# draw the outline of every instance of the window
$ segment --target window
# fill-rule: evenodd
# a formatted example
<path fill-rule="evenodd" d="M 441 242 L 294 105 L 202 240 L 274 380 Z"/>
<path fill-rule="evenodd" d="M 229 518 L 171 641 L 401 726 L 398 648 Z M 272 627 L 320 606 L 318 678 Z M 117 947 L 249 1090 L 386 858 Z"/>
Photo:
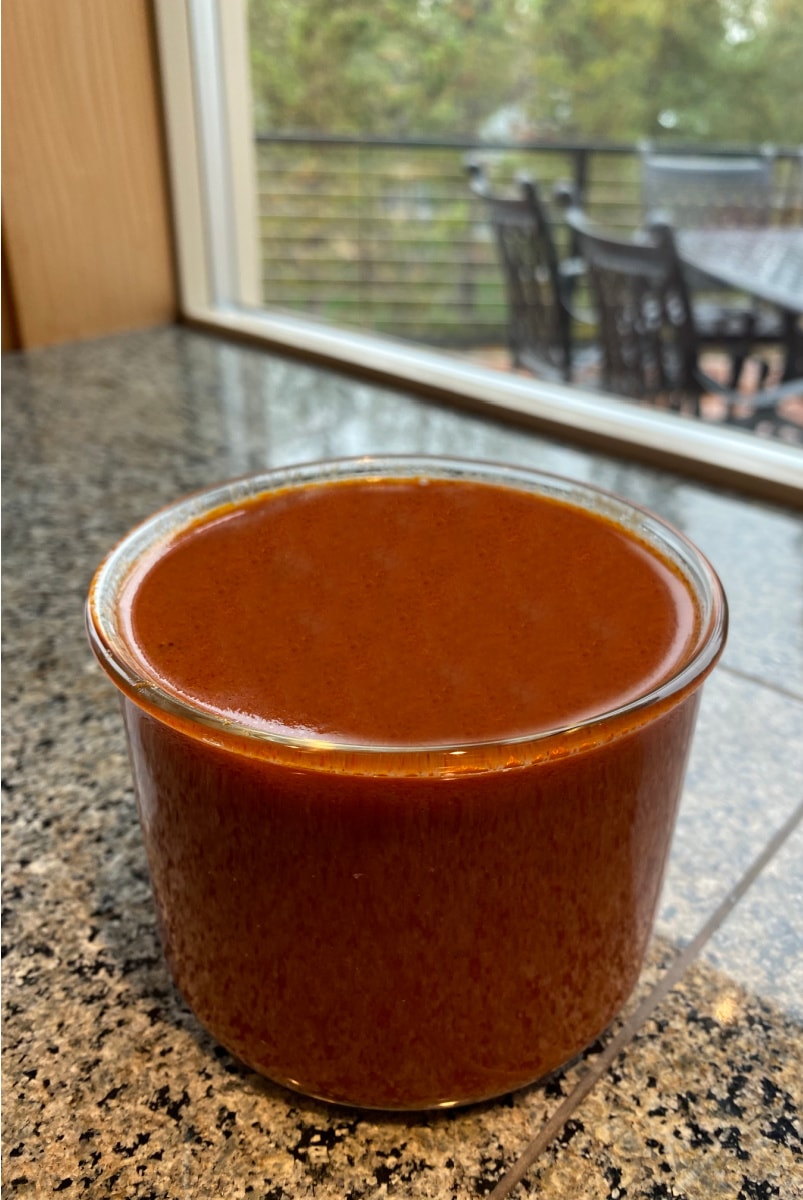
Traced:
<path fill-rule="evenodd" d="M 396 170 L 399 153 L 388 133 L 355 134 L 344 128 L 315 133 L 316 169 L 308 170 L 308 195 L 298 194 L 300 133 L 278 130 L 268 140 L 256 138 L 255 114 L 269 102 L 251 86 L 248 0 L 157 0 L 156 8 L 183 309 L 188 319 L 325 359 L 516 416 L 561 436 L 595 442 L 670 465 L 699 464 L 714 475 L 800 486 L 803 458 L 801 449 L 626 402 L 602 393 L 500 370 L 464 353 L 449 328 L 449 314 L 425 281 L 432 307 L 419 311 L 422 300 L 384 311 L 381 261 L 372 279 L 360 278 L 361 256 L 349 253 L 360 219 L 385 220 L 423 231 L 440 224 L 443 248 L 450 218 L 442 187 L 447 158 L 453 179 L 470 144 L 437 132 L 418 137 L 419 149 L 431 168 L 414 175 Z M 290 215 L 310 230 L 316 220 L 345 245 L 339 263 L 340 294 L 326 292 L 326 259 L 310 260 L 287 244 L 287 222 L 276 232 L 277 217 Z M 529 118 L 518 105 L 499 103 L 484 137 L 515 148 L 516 123 Z M 570 122 L 580 98 L 550 82 L 550 117 L 556 134 Z M 470 226 L 456 257 L 492 259 L 488 231 L 480 222 Z M 586 160 L 565 151 L 552 154 L 551 173 L 578 176 Z M 681 120 L 680 105 L 666 93 L 654 118 L 663 129 Z M 410 25 L 400 28 L 395 54 L 411 56 Z M 498 13 L 529 10 L 531 0 L 498 1 Z M 450 6 L 435 0 L 418 0 L 418 15 Z M 320 11 L 342 20 L 349 10 L 321 4 Z M 499 324 L 500 282 L 494 269 L 496 315 L 488 319 Z M 475 276 L 466 273 L 463 292 L 482 290 Z M 338 187 L 318 187 L 325 173 L 340 176 Z M 268 208 L 259 210 L 259 188 L 272 190 Z M 372 206 L 369 219 L 360 210 L 368 192 Z M 394 187 L 375 188 L 379 177 L 394 179 Z M 360 184 L 355 193 L 342 183 L 348 177 Z M 321 170 L 322 146 L 330 166 Z M 276 12 L 293 8 L 276 0 Z M 364 164 L 368 144 L 373 166 Z"/>

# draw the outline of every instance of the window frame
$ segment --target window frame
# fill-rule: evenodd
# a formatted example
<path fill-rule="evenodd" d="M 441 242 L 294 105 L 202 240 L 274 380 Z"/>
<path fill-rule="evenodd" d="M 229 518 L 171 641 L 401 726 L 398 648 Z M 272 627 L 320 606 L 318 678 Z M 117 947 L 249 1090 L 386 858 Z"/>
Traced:
<path fill-rule="evenodd" d="M 486 368 L 436 350 L 325 324 L 306 317 L 260 309 L 254 149 L 248 82 L 247 0 L 154 0 L 168 166 L 171 188 L 181 318 L 190 325 L 251 341 L 400 388 L 420 392 L 500 418 L 519 422 L 548 434 L 769 498 L 803 507 L 803 451 L 735 429 L 711 425 L 570 385 L 554 384 Z"/>

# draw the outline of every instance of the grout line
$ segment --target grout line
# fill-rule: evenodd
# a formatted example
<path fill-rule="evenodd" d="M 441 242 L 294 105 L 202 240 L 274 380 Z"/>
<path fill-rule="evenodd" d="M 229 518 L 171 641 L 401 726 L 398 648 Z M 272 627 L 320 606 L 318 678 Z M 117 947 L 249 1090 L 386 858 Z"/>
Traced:
<path fill-rule="evenodd" d="M 677 954 L 659 982 L 595 1060 L 592 1066 L 532 1140 L 516 1162 L 505 1174 L 490 1194 L 487 1200 L 503 1200 L 525 1176 L 540 1155 L 618 1056 L 635 1037 L 641 1027 L 680 979 L 705 944 L 718 929 L 764 868 L 803 819 L 803 800 L 770 839 L 745 873 L 719 904 L 691 942 Z"/>
<path fill-rule="evenodd" d="M 718 670 L 726 672 L 731 675 L 744 681 L 756 684 L 799 703 L 803 703 L 803 694 L 772 682 L 762 677 L 729 665 L 722 660 L 718 666 Z"/>

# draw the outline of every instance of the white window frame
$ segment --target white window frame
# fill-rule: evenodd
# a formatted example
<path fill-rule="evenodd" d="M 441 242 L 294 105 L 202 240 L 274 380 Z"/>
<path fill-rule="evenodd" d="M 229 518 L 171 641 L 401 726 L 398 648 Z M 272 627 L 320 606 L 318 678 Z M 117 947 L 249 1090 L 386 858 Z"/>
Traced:
<path fill-rule="evenodd" d="M 254 149 L 250 105 L 246 0 L 154 0 L 174 219 L 181 314 L 191 324 L 254 339 L 268 346 L 326 361 L 361 374 L 369 372 L 392 385 L 411 387 L 496 416 L 516 419 L 548 434 L 642 460 L 772 498 L 803 505 L 803 450 L 737 430 L 706 424 L 565 384 L 553 384 L 489 369 L 434 350 L 323 324 L 312 319 L 260 309 Z"/>

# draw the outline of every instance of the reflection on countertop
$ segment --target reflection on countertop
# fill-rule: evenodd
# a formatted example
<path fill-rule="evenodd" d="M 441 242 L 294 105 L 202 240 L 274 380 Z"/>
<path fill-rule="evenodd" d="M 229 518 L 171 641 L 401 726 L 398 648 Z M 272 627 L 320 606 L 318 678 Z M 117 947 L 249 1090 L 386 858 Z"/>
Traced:
<path fill-rule="evenodd" d="M 803 1197 L 803 826 L 798 822 L 803 762 L 803 521 L 799 513 L 740 497 L 262 352 L 173 328 L 4 358 L 4 559 L 3 1181 L 9 1196 L 174 1197 L 346 1198 L 514 1196 L 616 1198 Z M 639 986 L 621 1019 L 578 1060 L 547 1081 L 490 1104 L 427 1115 L 386 1116 L 332 1108 L 286 1092 L 246 1070 L 201 1029 L 173 987 L 159 947 L 116 698 L 90 657 L 83 630 L 83 602 L 93 568 L 121 534 L 160 505 L 215 480 L 289 462 L 373 452 L 447 453 L 534 466 L 593 482 L 650 507 L 686 531 L 717 566 L 730 600 L 731 630 L 726 654 L 706 688 L 655 936 Z M 650 997 L 658 1002 L 609 1067 L 601 1070 L 607 1044 Z M 717 926 L 665 997 L 660 982 L 714 914 Z M 553 1115 L 557 1131 L 517 1184 L 510 1173 Z M 732 897 L 766 845 L 784 828 L 788 834 L 734 905 Z"/>

